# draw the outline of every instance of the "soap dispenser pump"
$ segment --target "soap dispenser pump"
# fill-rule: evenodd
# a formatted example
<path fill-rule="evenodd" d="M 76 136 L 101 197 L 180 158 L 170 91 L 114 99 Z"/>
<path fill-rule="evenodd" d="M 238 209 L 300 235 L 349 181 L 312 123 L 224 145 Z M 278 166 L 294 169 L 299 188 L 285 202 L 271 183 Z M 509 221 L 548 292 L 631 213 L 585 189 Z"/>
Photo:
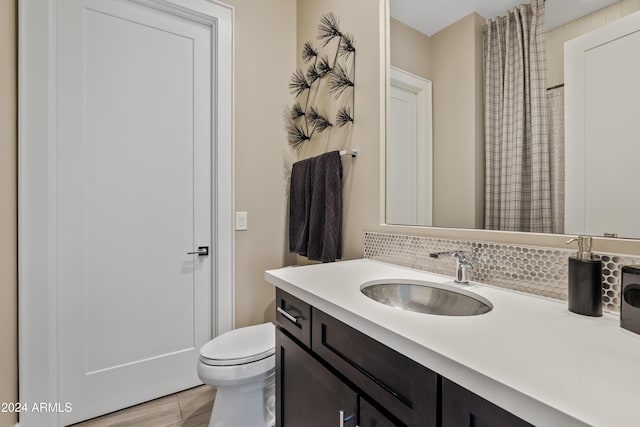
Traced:
<path fill-rule="evenodd" d="M 568 307 L 570 311 L 578 314 L 595 317 L 602 316 L 602 264 L 600 259 L 594 259 L 591 249 L 592 243 L 592 238 L 588 236 L 578 236 L 580 237 L 570 239 L 566 243 L 578 242 L 578 251 L 576 256 L 569 257 L 568 274 Z"/>

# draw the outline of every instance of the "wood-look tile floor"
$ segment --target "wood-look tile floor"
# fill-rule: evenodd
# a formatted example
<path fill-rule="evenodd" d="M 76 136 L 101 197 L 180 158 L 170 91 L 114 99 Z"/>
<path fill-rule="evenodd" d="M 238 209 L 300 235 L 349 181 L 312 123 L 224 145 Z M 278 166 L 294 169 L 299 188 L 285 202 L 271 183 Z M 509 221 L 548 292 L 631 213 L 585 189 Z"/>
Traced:
<path fill-rule="evenodd" d="M 216 390 L 209 386 L 203 385 L 125 409 L 73 425 L 73 427 L 206 427 L 208 426 Z"/>

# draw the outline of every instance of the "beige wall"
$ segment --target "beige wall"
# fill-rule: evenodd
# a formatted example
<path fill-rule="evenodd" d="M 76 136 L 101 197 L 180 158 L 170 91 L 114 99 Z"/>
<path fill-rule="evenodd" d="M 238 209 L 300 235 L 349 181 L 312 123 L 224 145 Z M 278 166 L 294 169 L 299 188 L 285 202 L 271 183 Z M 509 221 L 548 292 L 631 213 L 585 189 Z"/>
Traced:
<path fill-rule="evenodd" d="M 484 228 L 485 210 L 485 150 L 484 103 L 484 46 L 482 29 L 486 22 L 484 18 L 478 14 L 474 14 L 474 62 L 475 70 L 474 74 L 475 114 L 475 142 L 475 163 L 474 167 L 475 183 L 474 198 L 475 196 L 475 224 L 477 228 Z"/>
<path fill-rule="evenodd" d="M 433 153 L 434 161 L 433 223 L 444 227 L 453 226 L 474 228 L 483 226 L 483 186 L 484 178 L 482 122 L 482 56 L 478 52 L 482 38 L 481 30 L 482 20 L 475 12 L 431 36 L 433 88 Z"/>
<path fill-rule="evenodd" d="M 624 16 L 640 10 L 640 0 L 622 0 L 617 3 L 559 27 L 547 33 L 546 39 L 547 61 L 547 87 L 553 87 L 564 83 L 564 43 L 567 41 L 594 29 L 619 19 Z"/>
<path fill-rule="evenodd" d="M 395 19 L 390 18 L 390 34 L 389 38 L 390 52 L 390 64 L 411 73 L 432 81 L 432 64 L 431 39 L 430 37 Z"/>
<path fill-rule="evenodd" d="M 433 200 L 433 222 L 439 226 L 482 227 L 484 222 L 484 167 L 482 75 L 483 53 L 481 28 L 485 21 L 479 14 L 472 14 L 429 37 L 394 19 L 390 19 L 390 64 L 433 81 L 433 150 L 435 162 L 433 170 L 434 187 Z M 450 165 L 457 165 L 454 171 Z"/>
<path fill-rule="evenodd" d="M 0 397 L 0 402 L 17 402 L 17 376 L 18 372 L 17 359 L 17 216 L 17 77 L 17 73 L 16 0 L 0 1 L 0 201 L 0 344 Z M 0 413 L 0 427 L 13 426 L 17 419 L 14 414 Z"/>
<path fill-rule="evenodd" d="M 335 128 L 304 144 L 297 156 L 302 159 L 334 149 L 359 149 L 359 156 L 354 159 L 350 157 L 343 158 L 344 172 L 343 195 L 343 259 L 361 258 L 363 253 L 363 231 L 380 225 L 380 163 L 381 135 L 384 135 L 382 114 L 384 114 L 383 77 L 381 69 L 384 63 L 384 30 L 384 9 L 381 0 L 298 0 L 297 21 L 297 56 L 301 66 L 300 52 L 303 44 L 311 39 L 318 46 L 316 39 L 317 29 L 321 16 L 331 11 L 340 18 L 341 31 L 353 33 L 356 42 L 357 56 L 355 82 L 355 122 L 342 129 Z M 289 103 L 294 102 L 291 97 Z M 290 69 L 288 75 L 294 70 Z"/>
<path fill-rule="evenodd" d="M 236 265 L 236 328 L 273 319 L 275 309 L 272 305 L 275 298 L 275 289 L 264 281 L 264 270 L 281 267 L 291 263 L 285 239 L 286 212 L 287 202 L 285 171 L 287 155 L 285 151 L 287 144 L 283 121 L 283 112 L 290 100 L 288 92 L 288 81 L 290 74 L 296 68 L 296 0 L 227 0 L 227 3 L 235 7 L 235 210 L 248 212 L 248 231 L 236 231 L 235 261 Z"/>

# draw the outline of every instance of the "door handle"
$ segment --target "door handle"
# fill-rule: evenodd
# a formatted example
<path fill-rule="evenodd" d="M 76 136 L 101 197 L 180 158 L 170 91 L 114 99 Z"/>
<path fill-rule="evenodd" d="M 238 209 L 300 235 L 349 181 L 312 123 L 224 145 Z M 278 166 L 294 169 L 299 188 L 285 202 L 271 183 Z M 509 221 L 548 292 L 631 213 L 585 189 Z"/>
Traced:
<path fill-rule="evenodd" d="M 191 252 L 187 252 L 187 254 L 193 255 L 204 256 L 208 256 L 209 254 L 209 247 L 207 246 L 199 246 L 197 251 Z"/>

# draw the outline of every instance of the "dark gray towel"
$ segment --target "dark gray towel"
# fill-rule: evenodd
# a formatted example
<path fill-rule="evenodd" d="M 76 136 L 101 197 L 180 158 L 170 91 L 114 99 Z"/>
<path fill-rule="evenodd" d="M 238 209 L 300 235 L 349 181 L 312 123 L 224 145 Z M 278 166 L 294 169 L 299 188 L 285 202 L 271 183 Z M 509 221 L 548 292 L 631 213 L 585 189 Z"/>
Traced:
<path fill-rule="evenodd" d="M 334 151 L 294 163 L 291 176 L 289 233 L 290 251 L 305 256 L 311 260 L 326 262 L 331 262 L 341 258 L 342 222 L 342 168 L 341 157 L 338 151 Z"/>
<path fill-rule="evenodd" d="M 311 159 L 307 159 L 293 164 L 290 185 L 290 195 L 289 206 L 290 210 L 289 225 L 289 237 L 290 251 L 306 256 L 308 241 L 308 233 L 310 201 L 310 185 L 311 181 L 308 177 L 308 170 L 311 163 Z"/>

